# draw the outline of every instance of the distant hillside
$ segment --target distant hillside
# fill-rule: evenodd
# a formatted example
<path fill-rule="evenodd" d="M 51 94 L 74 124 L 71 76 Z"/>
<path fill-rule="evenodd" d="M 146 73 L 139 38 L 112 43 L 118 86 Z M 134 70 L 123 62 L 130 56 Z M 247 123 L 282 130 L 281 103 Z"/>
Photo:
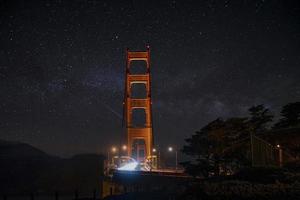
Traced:
<path fill-rule="evenodd" d="M 38 159 L 36 158 L 43 159 L 48 159 L 53 156 L 51 156 L 40 150 L 32 146 L 25 143 L 0 140 L 0 159 L 4 159 L 6 158 L 10 159 L 15 158 L 27 158 L 31 159 L 33 158 Z"/>
<path fill-rule="evenodd" d="M 58 190 L 58 191 L 67 193 L 72 192 L 76 189 L 82 192 L 90 192 L 94 189 L 98 189 L 100 185 L 99 181 L 102 175 L 103 169 L 103 155 L 90 154 L 78 155 L 68 159 L 64 159 L 46 154 L 46 153 L 30 145 L 23 143 L 6 141 L 0 140 L 0 161 L 1 165 L 0 172 L 0 193 L 14 194 L 19 193 L 25 193 L 38 191 L 43 192 L 52 192 Z"/>

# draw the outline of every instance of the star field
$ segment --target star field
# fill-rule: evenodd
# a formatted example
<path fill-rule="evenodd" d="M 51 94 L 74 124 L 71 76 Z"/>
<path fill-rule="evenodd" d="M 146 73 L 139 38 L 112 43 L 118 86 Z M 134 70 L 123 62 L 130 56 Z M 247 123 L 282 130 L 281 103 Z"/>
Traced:
<path fill-rule="evenodd" d="M 125 53 L 126 48 L 133 50 L 144 50 L 147 44 L 151 49 L 151 58 L 154 132 L 156 143 L 162 146 L 171 144 L 180 146 L 185 138 L 214 118 L 246 115 L 248 107 L 257 104 L 264 104 L 276 114 L 284 104 L 300 100 L 300 5 L 298 1 L 273 1 L 269 0 L 219 1 L 211 0 L 203 1 L 179 0 L 149 1 L 98 1 L 94 0 L 74 1 L 6 1 L 0 2 L 0 139 L 14 140 L 27 142 L 48 152 L 62 156 L 89 152 L 96 153 L 105 152 L 108 147 L 119 142 L 121 136 L 124 132 L 122 125 L 122 104 L 124 91 Z"/>

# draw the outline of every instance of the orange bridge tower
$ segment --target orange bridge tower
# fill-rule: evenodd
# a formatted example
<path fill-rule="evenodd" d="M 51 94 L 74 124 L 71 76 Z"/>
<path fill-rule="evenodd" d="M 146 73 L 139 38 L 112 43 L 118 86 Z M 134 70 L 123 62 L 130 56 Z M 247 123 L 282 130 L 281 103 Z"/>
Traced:
<path fill-rule="evenodd" d="M 128 156 L 132 157 L 141 162 L 143 162 L 147 159 L 151 157 L 152 149 L 153 145 L 152 124 L 152 113 L 151 88 L 150 65 L 150 50 L 148 46 L 146 51 L 129 51 L 127 48 L 126 57 L 126 72 L 124 104 L 124 115 L 127 137 L 127 146 Z M 143 73 L 133 73 L 132 69 L 134 61 L 136 65 L 145 62 L 146 68 Z M 143 96 L 133 96 L 133 88 L 138 85 L 145 86 L 141 89 L 145 90 Z M 142 115 L 134 116 L 137 114 L 136 111 L 142 111 Z M 138 123 L 135 121 L 142 121 L 142 123 Z"/>

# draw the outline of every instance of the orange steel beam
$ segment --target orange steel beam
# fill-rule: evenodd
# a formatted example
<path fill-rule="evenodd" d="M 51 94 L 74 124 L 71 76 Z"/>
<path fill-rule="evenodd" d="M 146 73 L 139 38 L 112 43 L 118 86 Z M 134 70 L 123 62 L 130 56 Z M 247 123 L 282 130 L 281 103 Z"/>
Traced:
<path fill-rule="evenodd" d="M 152 152 L 153 141 L 152 128 L 152 110 L 151 92 L 150 69 L 150 50 L 148 46 L 146 51 L 129 51 L 127 48 L 126 57 L 126 77 L 125 86 L 124 109 L 124 116 L 126 128 L 127 140 L 127 147 L 128 155 L 132 157 L 132 147 L 134 140 L 139 139 L 144 140 L 145 144 L 145 159 L 150 156 L 151 156 Z M 132 122 L 132 115 L 133 109 L 141 108 L 145 110 L 146 118 L 146 123 L 141 127 L 136 127 Z M 145 84 L 146 88 L 147 96 L 144 98 L 131 98 L 131 90 L 132 84 Z M 131 62 L 136 61 L 141 60 L 146 62 L 147 71 L 143 74 L 131 74 L 130 72 Z"/>

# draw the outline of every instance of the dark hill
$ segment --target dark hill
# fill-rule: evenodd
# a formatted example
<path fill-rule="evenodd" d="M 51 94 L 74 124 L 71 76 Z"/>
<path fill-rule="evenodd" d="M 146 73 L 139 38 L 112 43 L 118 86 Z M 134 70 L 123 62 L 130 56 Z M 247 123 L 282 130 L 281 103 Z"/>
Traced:
<path fill-rule="evenodd" d="M 26 158 L 33 159 L 31 158 L 40 159 L 48 159 L 53 156 L 51 156 L 40 150 L 32 146 L 25 143 L 0 140 L 0 158 L 3 159 L 7 158 L 10 159 L 21 159 Z"/>
<path fill-rule="evenodd" d="M 12 194 L 23 193 L 36 192 L 36 191 L 48 193 L 48 192 L 59 191 L 62 193 L 72 193 L 77 189 L 82 192 L 90 192 L 94 189 L 99 189 L 100 185 L 99 185 L 103 170 L 103 156 L 94 154 L 86 154 L 73 156 L 72 158 L 64 159 L 50 155 L 30 145 L 23 143 L 0 140 L 0 193 Z"/>

